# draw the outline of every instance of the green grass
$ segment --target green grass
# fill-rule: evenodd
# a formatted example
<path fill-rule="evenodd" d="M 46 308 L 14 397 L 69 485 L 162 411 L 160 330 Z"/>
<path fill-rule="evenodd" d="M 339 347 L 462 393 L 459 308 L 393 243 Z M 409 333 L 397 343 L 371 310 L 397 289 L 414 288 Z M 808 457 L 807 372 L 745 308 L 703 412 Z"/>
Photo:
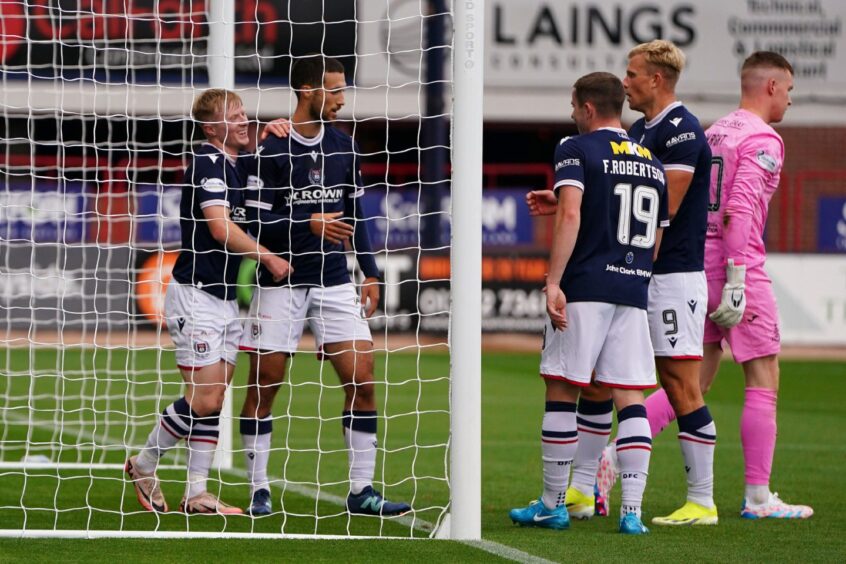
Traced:
<path fill-rule="evenodd" d="M 507 519 L 507 510 L 537 497 L 541 482 L 538 430 L 543 411 L 543 384 L 537 376 L 538 354 L 487 354 L 484 359 L 483 478 L 483 538 L 553 561 L 763 561 L 777 558 L 787 561 L 834 561 L 844 559 L 846 519 L 839 510 L 846 500 L 839 476 L 846 454 L 841 435 L 846 416 L 837 399 L 846 395 L 846 368 L 843 363 L 783 362 L 778 441 L 772 484 L 787 500 L 813 505 L 817 514 L 807 522 L 749 522 L 739 518 L 744 474 L 738 429 L 742 400 L 742 374 L 733 364 L 725 363 L 708 399 L 719 433 L 716 461 L 716 498 L 721 515 L 718 527 L 681 529 L 652 528 L 652 534 L 642 538 L 621 538 L 611 517 L 574 523 L 571 532 L 519 529 Z M 417 510 L 418 523 L 347 516 L 332 497 L 318 502 L 299 491 L 276 489 L 273 496 L 277 510 L 282 496 L 286 514 L 260 519 L 168 515 L 158 516 L 141 512 L 120 470 L 77 471 L 33 470 L 0 470 L 0 528 L 39 528 L 312 533 L 426 537 L 430 530 L 419 522 L 436 523 L 449 495 L 444 482 L 448 433 L 448 356 L 441 354 L 393 354 L 376 359 L 380 396 L 380 446 L 386 449 L 377 466 L 377 481 L 391 498 L 410 500 Z M 142 441 L 157 412 L 180 391 L 169 353 L 100 351 L 95 355 L 45 349 L 0 351 L 0 415 L 1 461 L 20 460 L 28 436 L 30 452 L 63 461 L 120 463 L 127 454 L 122 444 Z M 151 562 L 220 556 L 322 560 L 491 561 L 495 556 L 466 545 L 439 541 L 403 542 L 300 541 L 236 540 L 97 540 L 0 540 L 0 561 L 53 560 L 59 552 L 79 561 L 125 558 Z M 343 496 L 346 462 L 340 430 L 341 391 L 329 366 L 321 367 L 310 354 L 295 357 L 290 381 L 277 399 L 271 472 L 312 490 L 319 475 L 321 494 Z M 656 438 L 645 502 L 645 518 L 668 513 L 683 502 L 685 486 L 680 453 L 673 431 Z M 227 502 L 245 503 L 246 492 L 241 475 L 221 473 L 213 483 Z M 173 506 L 181 496 L 185 471 L 162 472 L 165 493 Z M 241 403 L 244 365 L 236 375 L 235 406 Z M 93 433 L 77 448 L 74 432 L 84 427 Z M 39 426 L 26 423 L 28 404 Z M 159 365 L 164 369 L 164 383 L 159 383 Z"/>

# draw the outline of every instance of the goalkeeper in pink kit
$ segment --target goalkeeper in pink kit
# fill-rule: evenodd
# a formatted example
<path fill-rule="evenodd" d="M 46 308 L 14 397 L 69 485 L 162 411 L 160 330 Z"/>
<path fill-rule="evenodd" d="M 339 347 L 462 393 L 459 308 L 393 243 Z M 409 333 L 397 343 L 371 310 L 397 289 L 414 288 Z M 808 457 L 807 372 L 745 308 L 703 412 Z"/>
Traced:
<path fill-rule="evenodd" d="M 742 365 L 746 382 L 744 407 L 741 419 L 741 436 L 745 465 L 745 498 L 741 513 L 744 518 L 809 518 L 814 512 L 809 506 L 786 504 L 768 489 L 776 438 L 776 405 L 779 380 L 778 354 L 780 350 L 779 320 L 772 284 L 764 269 L 766 254 L 763 238 L 769 203 L 778 186 L 784 158 L 784 146 L 781 138 L 770 125 L 781 121 L 791 101 L 790 92 L 793 87 L 793 68 L 783 56 L 770 52 L 756 52 L 745 60 L 741 73 L 742 94 L 740 108 L 712 125 L 705 133 L 713 154 L 705 254 L 705 266 L 709 296 L 704 341 L 704 359 L 701 380 L 704 391 L 709 388 L 719 368 L 723 340 L 728 342 L 736 362 Z"/>

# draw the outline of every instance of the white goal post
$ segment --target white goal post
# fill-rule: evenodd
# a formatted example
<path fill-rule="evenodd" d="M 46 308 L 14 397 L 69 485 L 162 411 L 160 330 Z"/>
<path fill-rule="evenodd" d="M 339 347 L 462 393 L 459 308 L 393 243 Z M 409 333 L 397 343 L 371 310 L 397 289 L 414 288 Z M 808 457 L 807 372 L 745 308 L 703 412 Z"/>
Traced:
<path fill-rule="evenodd" d="M 355 0 L 314 2 L 309 8 L 334 19 L 297 21 L 293 0 L 269 0 L 246 18 L 235 0 L 207 0 L 201 13 L 191 0 L 175 0 L 176 12 L 168 12 L 155 0 L 58 5 L 9 0 L 0 15 L 0 307 L 0 538 L 416 538 L 481 539 L 481 381 L 482 149 L 485 0 Z M 339 58 L 347 68 L 348 91 L 344 125 L 353 135 L 382 135 L 361 148 L 363 171 L 377 197 L 369 196 L 376 260 L 385 273 L 383 304 L 371 324 L 377 358 L 379 441 L 375 481 L 388 499 L 408 500 L 415 511 L 403 517 L 361 520 L 345 512 L 346 464 L 338 405 L 343 392 L 328 362 L 315 362 L 312 340 L 301 344 L 275 405 L 271 477 L 275 513 L 262 519 L 220 517 L 218 521 L 141 511 L 123 471 L 126 457 L 137 452 L 162 410 L 178 397 L 181 385 L 167 330 L 159 321 L 162 294 L 178 250 L 178 180 L 200 138 L 189 117 L 193 98 L 208 87 L 238 91 L 251 118 L 289 117 L 296 103 L 286 76 L 273 80 L 281 62 L 314 51 Z M 223 498 L 248 489 L 238 425 L 246 358 L 239 359 L 236 379 L 226 395 L 211 480 Z M 170 497 L 185 481 L 186 449 L 179 447 L 158 468 Z M 320 28 L 323 34 L 310 50 L 295 42 L 296 30 Z M 426 130 L 437 120 L 449 121 L 449 139 L 433 143 Z M 421 312 L 417 307 L 427 287 L 448 298 Z M 443 45 L 426 44 L 433 24 L 447 26 Z M 353 51 L 340 53 L 328 36 L 350 35 Z M 445 65 L 443 78 L 427 79 L 426 68 L 440 59 Z M 439 114 L 426 109 L 429 95 L 445 97 Z M 449 151 L 449 163 L 426 159 L 431 149 Z M 135 36 L 137 26 L 149 26 L 151 36 Z M 427 264 L 442 265 L 431 274 L 422 273 Z M 390 136 L 415 142 L 405 147 Z"/>

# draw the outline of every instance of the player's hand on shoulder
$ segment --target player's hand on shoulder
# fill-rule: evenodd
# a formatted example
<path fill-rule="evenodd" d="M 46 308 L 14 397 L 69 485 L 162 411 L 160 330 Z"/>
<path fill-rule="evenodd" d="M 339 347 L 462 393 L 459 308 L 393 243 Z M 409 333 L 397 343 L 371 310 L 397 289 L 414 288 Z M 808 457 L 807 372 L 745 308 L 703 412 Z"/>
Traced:
<path fill-rule="evenodd" d="M 332 213 L 315 213 L 311 215 L 309 227 L 313 234 L 335 244 L 348 240 L 353 234 L 354 230 L 353 226 L 342 220 L 343 212 L 336 212 Z"/>
<path fill-rule="evenodd" d="M 293 273 L 293 269 L 288 261 L 274 254 L 267 254 L 261 256 L 263 265 L 267 268 L 271 275 L 274 282 L 280 282 Z"/>
<path fill-rule="evenodd" d="M 566 309 L 566 298 L 559 285 L 553 284 L 547 284 L 545 288 L 547 303 L 547 312 L 554 327 L 559 330 L 563 330 L 567 328 L 568 324 Z"/>
<path fill-rule="evenodd" d="M 535 216 L 554 215 L 557 210 L 558 201 L 553 190 L 534 190 L 526 193 L 526 200 L 531 216 Z"/>
<path fill-rule="evenodd" d="M 278 118 L 271 121 L 265 126 L 260 135 L 260 141 L 264 140 L 271 134 L 277 137 L 282 138 L 288 137 L 292 126 L 290 120 L 283 118 Z"/>
<path fill-rule="evenodd" d="M 369 277 L 365 278 L 361 286 L 361 292 L 360 296 L 364 318 L 370 318 L 377 309 L 380 297 L 380 279 L 373 277 Z"/>

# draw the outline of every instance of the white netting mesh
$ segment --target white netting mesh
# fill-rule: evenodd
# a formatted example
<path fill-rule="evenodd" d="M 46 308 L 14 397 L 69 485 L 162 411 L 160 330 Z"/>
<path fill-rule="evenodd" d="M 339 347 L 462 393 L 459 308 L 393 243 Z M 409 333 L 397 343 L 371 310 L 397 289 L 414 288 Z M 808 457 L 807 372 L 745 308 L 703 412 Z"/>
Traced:
<path fill-rule="evenodd" d="M 450 96 L 449 73 L 427 73 L 427 62 L 450 63 L 448 3 L 420 0 L 291 2 L 284 0 L 237 2 L 233 22 L 235 86 L 251 118 L 290 117 L 296 103 L 287 85 L 291 59 L 313 51 L 336 57 L 345 65 L 350 89 L 338 125 L 359 143 L 366 194 L 364 204 L 378 261 L 385 274 L 382 303 L 372 322 L 380 438 L 375 483 L 389 498 L 408 501 L 415 509 L 407 518 L 387 520 L 352 517 L 344 510 L 348 467 L 341 427 L 343 392 L 330 364 L 316 361 L 312 340 L 303 340 L 273 408 L 274 430 L 269 468 L 275 512 L 270 518 L 200 518 L 143 512 L 123 471 L 124 461 L 142 445 L 162 410 L 183 393 L 172 344 L 158 317 L 170 269 L 179 248 L 179 206 L 182 175 L 202 137 L 188 116 L 192 99 L 208 86 L 208 7 L 204 2 L 0 0 L 0 112 L 0 336 L 0 528 L 53 531 L 210 531 L 337 535 L 427 536 L 448 505 L 449 367 L 445 333 L 449 311 L 448 110 L 431 100 Z M 242 357 L 233 382 L 232 407 L 222 415 L 225 450 L 211 474 L 210 490 L 241 508 L 249 502 L 237 418 L 246 386 L 247 359 Z M 165 457 L 159 474 L 172 510 L 182 495 L 186 476 L 183 443 Z M 239 297 L 244 314 L 252 285 L 247 264 Z"/>

